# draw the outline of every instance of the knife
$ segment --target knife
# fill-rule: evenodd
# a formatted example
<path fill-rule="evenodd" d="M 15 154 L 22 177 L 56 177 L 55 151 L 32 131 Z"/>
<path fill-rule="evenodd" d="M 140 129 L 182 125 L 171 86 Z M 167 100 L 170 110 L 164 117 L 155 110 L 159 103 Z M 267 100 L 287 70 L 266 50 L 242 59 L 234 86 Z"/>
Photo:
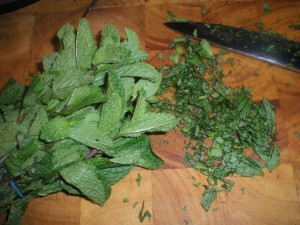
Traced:
<path fill-rule="evenodd" d="M 204 23 L 200 22 L 166 22 L 165 25 L 170 28 L 178 32 L 192 37 L 198 39 L 205 39 L 215 46 L 260 60 L 267 62 L 271 64 L 283 67 L 294 71 L 300 73 L 300 43 L 298 42 L 286 39 L 277 35 L 266 34 L 261 32 L 257 32 L 244 28 L 238 28 L 225 25 Z"/>

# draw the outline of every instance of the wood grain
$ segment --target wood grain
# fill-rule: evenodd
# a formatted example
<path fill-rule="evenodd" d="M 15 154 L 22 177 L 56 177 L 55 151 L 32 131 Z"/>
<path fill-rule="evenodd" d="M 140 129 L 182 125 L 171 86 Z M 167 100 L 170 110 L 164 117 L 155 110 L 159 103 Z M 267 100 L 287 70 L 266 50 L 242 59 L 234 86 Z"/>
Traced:
<path fill-rule="evenodd" d="M 125 224 L 129 225 L 140 224 L 138 215 L 142 202 L 145 201 L 145 208 L 151 212 L 153 218 L 143 224 L 163 225 L 200 224 L 252 224 L 300 224 L 300 138 L 296 136 L 300 131 L 300 74 L 237 54 L 231 53 L 226 56 L 236 58 L 234 67 L 224 66 L 225 75 L 232 69 L 231 75 L 225 78 L 225 84 L 232 86 L 247 86 L 253 88 L 253 98 L 258 101 L 265 97 L 271 100 L 276 106 L 278 144 L 281 149 L 281 165 L 272 173 L 265 171 L 264 177 L 247 178 L 231 177 L 236 182 L 232 192 L 220 194 L 211 211 L 205 212 L 200 205 L 200 198 L 204 188 L 193 185 L 198 182 L 206 184 L 206 177 L 194 170 L 185 166 L 183 148 L 185 140 L 178 130 L 158 135 L 151 135 L 153 150 L 164 159 L 165 163 L 161 169 L 153 171 L 135 168 L 125 179 L 113 186 L 112 195 L 103 207 L 96 205 L 85 199 L 59 193 L 33 200 L 29 205 L 23 218 L 23 225 L 58 225 L 62 224 L 115 225 Z M 293 40 L 300 41 L 300 31 L 289 28 L 289 24 L 299 24 L 300 12 L 300 1 L 251 0 L 245 1 L 224 0 L 202 1 L 176 0 L 112 0 L 98 0 L 94 8 L 87 16 L 96 39 L 99 37 L 99 31 L 108 23 L 112 23 L 120 29 L 127 27 L 136 31 L 140 38 L 140 46 L 149 52 L 148 62 L 158 68 L 166 63 L 168 58 L 168 48 L 171 40 L 179 35 L 163 26 L 169 10 L 178 16 L 192 20 L 240 26 L 256 30 L 258 23 L 263 23 L 267 29 L 271 28 L 280 34 L 285 34 Z M 57 49 L 56 31 L 67 21 L 76 27 L 80 18 L 91 1 L 66 0 L 62 1 L 42 0 L 33 5 L 8 14 L 0 15 L 0 89 L 11 76 L 20 82 L 29 83 L 31 74 L 35 74 L 40 68 L 42 57 Z M 263 12 L 262 6 L 266 1 L 273 10 L 268 15 Z M 142 175 L 141 186 L 137 186 L 136 179 L 138 172 Z M 165 55 L 161 61 L 156 55 L 161 52 Z M 208 13 L 202 16 L 203 4 Z M 130 202 L 123 202 L 123 198 L 128 198 Z M 124 39 L 126 34 L 121 30 L 121 34 Z M 134 202 L 138 202 L 137 206 L 133 209 Z M 214 47 L 214 51 L 220 50 Z"/>

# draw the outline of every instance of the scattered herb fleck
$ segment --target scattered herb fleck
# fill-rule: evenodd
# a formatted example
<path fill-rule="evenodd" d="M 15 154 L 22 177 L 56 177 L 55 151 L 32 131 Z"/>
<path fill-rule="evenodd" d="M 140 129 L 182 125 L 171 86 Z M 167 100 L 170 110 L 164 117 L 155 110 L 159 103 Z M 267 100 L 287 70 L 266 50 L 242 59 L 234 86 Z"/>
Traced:
<path fill-rule="evenodd" d="M 133 209 L 135 209 L 138 204 L 138 202 L 134 202 L 133 205 Z"/>
<path fill-rule="evenodd" d="M 243 195 L 245 194 L 245 188 L 244 187 L 240 189 Z"/>
<path fill-rule="evenodd" d="M 203 185 L 205 189 L 201 199 L 201 204 L 205 210 L 209 209 L 217 197 L 217 193 L 221 191 L 230 192 L 235 183 L 227 178 L 234 174 L 238 174 L 245 177 L 251 177 L 264 174 L 263 167 L 271 171 L 279 164 L 280 151 L 275 142 L 276 125 L 275 120 L 274 105 L 264 98 L 259 103 L 252 100 L 251 88 L 243 87 L 234 88 L 225 86 L 222 81 L 224 74 L 219 62 L 223 53 L 213 54 L 210 44 L 205 40 L 196 42 L 187 36 L 177 39 L 186 50 L 179 53 L 180 60 L 166 72 L 161 87 L 161 94 L 175 88 L 173 100 L 165 99 L 156 106 L 162 110 L 171 111 L 179 118 L 181 135 L 189 137 L 191 141 L 186 141 L 184 149 L 186 164 L 193 167 L 207 177 L 207 185 Z M 233 58 L 222 63 L 229 63 L 234 67 Z M 245 152 L 250 149 L 255 157 L 250 156 Z M 179 42 L 170 46 L 174 48 Z"/>
<path fill-rule="evenodd" d="M 206 4 L 204 3 L 201 4 L 202 9 L 201 13 L 202 15 L 206 15 L 207 13 L 207 11 Z"/>
<path fill-rule="evenodd" d="M 168 16 L 167 17 L 167 21 L 183 22 L 187 22 L 188 20 L 184 18 L 176 17 L 171 11 L 167 11 Z"/>
<path fill-rule="evenodd" d="M 161 60 L 163 57 L 163 53 L 161 52 L 160 51 L 157 55 L 157 57 Z"/>
<path fill-rule="evenodd" d="M 141 222 L 142 224 L 147 217 L 150 222 L 150 219 L 152 216 L 150 212 L 148 210 L 144 212 L 144 201 L 143 201 L 140 212 L 139 213 L 138 217 L 140 222 Z"/>
<path fill-rule="evenodd" d="M 300 30 L 300 24 L 290 24 L 289 27 L 290 29 L 299 30 Z"/>
<path fill-rule="evenodd" d="M 196 187 L 199 187 L 201 184 L 201 182 L 196 182 L 198 183 L 194 183 L 192 184 Z"/>
<path fill-rule="evenodd" d="M 197 30 L 196 28 L 193 32 L 193 35 L 196 39 L 198 36 Z"/>
<path fill-rule="evenodd" d="M 128 201 L 129 203 L 129 198 L 125 197 L 125 199 L 124 197 L 122 201 L 127 203 Z"/>
<path fill-rule="evenodd" d="M 140 173 L 138 173 L 136 180 L 138 186 L 142 185 L 141 184 L 142 176 L 141 177 Z"/>
<path fill-rule="evenodd" d="M 213 212 L 216 212 L 220 209 L 217 207 L 212 209 Z"/>
<path fill-rule="evenodd" d="M 270 6 L 266 3 L 265 4 L 264 2 L 263 7 L 264 14 L 268 14 L 272 12 L 272 10 Z"/>
<path fill-rule="evenodd" d="M 297 131 L 295 131 L 294 134 L 295 137 L 300 138 L 300 133 Z"/>
<path fill-rule="evenodd" d="M 287 82 L 289 83 L 286 83 L 286 87 L 288 88 L 292 87 L 291 83 Z"/>

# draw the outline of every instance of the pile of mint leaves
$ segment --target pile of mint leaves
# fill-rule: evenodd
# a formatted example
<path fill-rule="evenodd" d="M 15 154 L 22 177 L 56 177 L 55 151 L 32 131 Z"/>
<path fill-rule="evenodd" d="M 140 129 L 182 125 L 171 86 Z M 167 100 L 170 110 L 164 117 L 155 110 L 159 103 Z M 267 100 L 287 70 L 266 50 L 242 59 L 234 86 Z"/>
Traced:
<path fill-rule="evenodd" d="M 161 74 L 154 67 L 145 62 L 148 53 L 139 49 L 139 40 L 137 35 L 133 30 L 125 29 L 127 39 L 121 40 L 119 30 L 111 24 L 106 25 L 101 32 L 101 38 L 99 46 L 95 41 L 87 20 L 81 18 L 77 30 L 70 24 L 66 24 L 60 28 L 57 34 L 59 41 L 59 51 L 47 55 L 43 60 L 43 71 L 33 76 L 30 85 L 26 86 L 11 79 L 2 90 L 0 94 L 0 157 L 1 161 L 0 176 L 0 212 L 10 211 L 6 224 L 21 224 L 21 218 L 28 203 L 34 198 L 61 191 L 74 195 L 83 196 L 100 205 L 104 204 L 111 194 L 111 186 L 127 175 L 136 166 L 151 169 L 157 169 L 163 164 L 162 160 L 152 152 L 148 133 L 167 131 L 175 127 L 178 121 L 174 115 L 166 112 L 155 112 L 151 110 L 150 105 L 157 100 L 156 94 L 162 81 Z M 12 188 L 12 182 L 16 185 L 21 195 Z"/>
<path fill-rule="evenodd" d="M 221 65 L 228 63 L 231 68 L 230 73 L 234 68 L 234 58 L 229 57 L 225 60 L 226 51 L 221 50 L 215 55 L 210 45 L 206 40 L 196 41 L 190 37 L 185 36 L 174 39 L 170 47 L 171 51 L 169 58 L 171 63 L 160 68 L 165 74 L 162 82 L 160 95 L 171 91 L 175 95 L 171 98 L 165 98 L 153 106 L 163 110 L 173 112 L 179 119 L 179 127 L 182 135 L 189 138 L 184 148 L 186 165 L 194 168 L 207 177 L 207 183 L 202 185 L 204 190 L 201 200 L 201 205 L 205 210 L 209 210 L 216 199 L 219 192 L 230 192 L 235 183 L 229 177 L 236 176 L 251 177 L 264 174 L 264 169 L 271 171 L 275 169 L 279 163 L 280 153 L 279 147 L 275 144 L 276 138 L 276 122 L 274 105 L 265 98 L 258 102 L 252 101 L 251 88 L 243 87 L 228 87 L 223 84 L 224 73 Z"/>

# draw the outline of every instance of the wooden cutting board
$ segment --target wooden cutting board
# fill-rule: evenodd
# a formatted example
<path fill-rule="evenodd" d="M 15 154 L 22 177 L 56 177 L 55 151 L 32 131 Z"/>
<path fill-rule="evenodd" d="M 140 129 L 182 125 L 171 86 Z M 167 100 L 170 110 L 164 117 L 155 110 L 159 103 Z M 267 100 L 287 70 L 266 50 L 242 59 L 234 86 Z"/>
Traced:
<path fill-rule="evenodd" d="M 164 135 L 151 135 L 153 150 L 166 161 L 162 169 L 152 171 L 136 168 L 125 178 L 113 187 L 112 195 L 103 208 L 82 198 L 69 196 L 59 193 L 33 200 L 29 205 L 23 218 L 23 225 L 118 225 L 123 224 L 129 225 L 140 224 L 138 216 L 143 200 L 147 209 L 152 215 L 151 221 L 145 220 L 144 224 L 162 225 L 209 224 L 300 224 L 300 74 L 280 68 L 246 57 L 231 53 L 230 56 L 237 59 L 231 76 L 225 79 L 226 84 L 233 86 L 252 86 L 254 99 L 259 100 L 265 97 L 273 101 L 276 105 L 278 144 L 281 149 L 281 165 L 270 174 L 267 170 L 264 177 L 244 178 L 234 176 L 235 186 L 229 194 L 221 193 L 209 212 L 205 212 L 200 205 L 200 198 L 204 188 L 193 185 L 198 182 L 205 183 L 207 178 L 193 169 L 185 167 L 183 150 L 184 140 L 180 138 L 177 131 L 171 131 Z M 277 33 L 286 34 L 289 38 L 300 41 L 300 31 L 289 28 L 289 24 L 300 24 L 300 1 L 281 1 L 259 0 L 237 1 L 229 0 L 225 1 L 145 0 L 98 0 L 92 11 L 87 15 L 96 38 L 105 24 L 112 23 L 120 29 L 127 27 L 136 31 L 141 41 L 141 47 L 149 52 L 148 62 L 157 67 L 164 65 L 168 56 L 168 46 L 173 38 L 179 35 L 163 26 L 168 10 L 178 16 L 193 20 L 224 24 L 255 29 L 258 23 L 263 23 L 265 27 L 274 29 Z M 42 0 L 33 5 L 11 13 L 0 15 L 0 87 L 12 76 L 18 81 L 28 83 L 30 79 L 29 74 L 34 74 L 41 66 L 42 57 L 56 49 L 57 42 L 55 35 L 60 26 L 67 22 L 76 26 L 90 1 L 68 0 L 62 1 Z M 272 9 L 271 13 L 265 15 L 262 5 L 267 2 Z M 139 173 L 142 177 L 141 186 L 137 185 L 136 178 Z M 164 59 L 160 61 L 156 55 L 160 52 L 164 53 Z M 202 15 L 203 6 L 205 5 L 207 13 Z M 128 198 L 130 202 L 123 202 L 123 198 Z M 133 208 L 135 201 L 138 205 Z M 125 37 L 124 31 L 121 36 Z"/>

